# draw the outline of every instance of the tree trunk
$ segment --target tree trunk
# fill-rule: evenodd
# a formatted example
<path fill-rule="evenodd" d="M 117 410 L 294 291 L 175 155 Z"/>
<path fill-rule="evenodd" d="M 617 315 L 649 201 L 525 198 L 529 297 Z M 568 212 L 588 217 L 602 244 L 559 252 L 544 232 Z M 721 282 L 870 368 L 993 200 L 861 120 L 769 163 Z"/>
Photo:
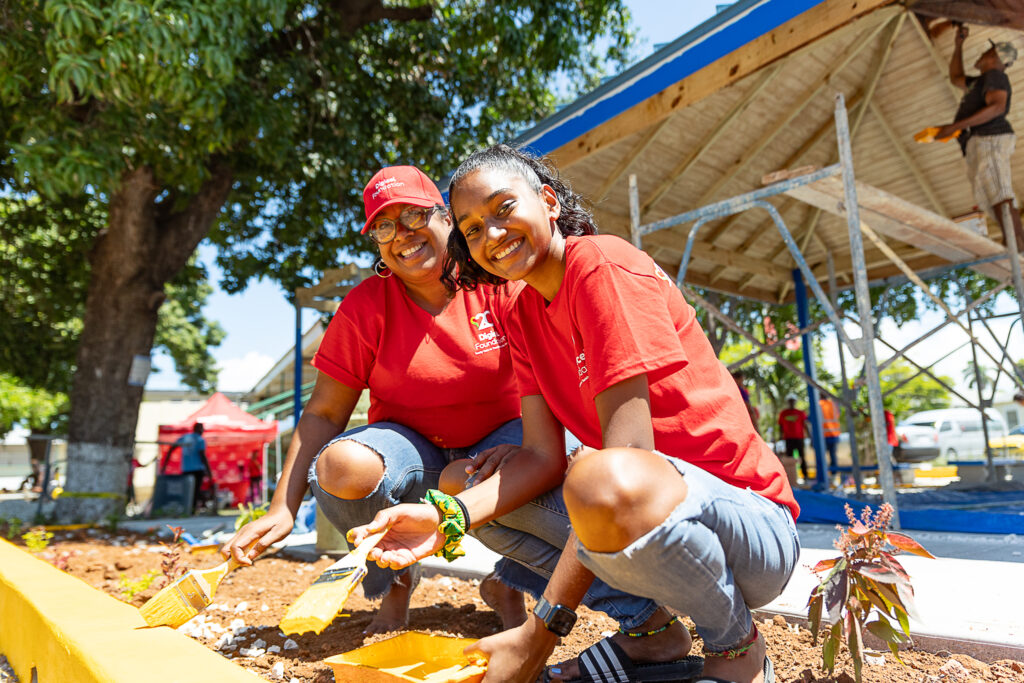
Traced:
<path fill-rule="evenodd" d="M 94 521 L 123 511 L 129 466 L 134 447 L 134 434 L 144 387 L 129 385 L 129 374 L 136 355 L 148 360 L 155 334 L 159 308 L 165 298 L 164 286 L 185 264 L 201 239 L 207 234 L 230 189 L 231 175 L 227 169 L 217 169 L 181 211 L 174 213 L 154 201 L 161 190 L 150 168 L 143 167 L 127 172 L 110 202 L 108 224 L 90 254 L 91 276 L 72 390 L 67 455 L 67 478 L 64 494 L 58 499 L 57 514 L 60 521 Z"/>

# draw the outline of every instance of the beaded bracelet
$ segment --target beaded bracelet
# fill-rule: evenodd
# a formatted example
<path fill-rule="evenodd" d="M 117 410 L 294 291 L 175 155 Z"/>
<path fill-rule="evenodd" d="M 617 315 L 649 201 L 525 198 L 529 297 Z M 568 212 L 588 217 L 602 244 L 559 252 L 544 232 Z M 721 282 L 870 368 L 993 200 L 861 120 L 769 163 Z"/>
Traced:
<path fill-rule="evenodd" d="M 622 634 L 632 638 L 652 636 L 663 632 L 679 621 L 679 616 L 673 616 L 666 624 L 656 629 L 648 631 L 635 631 L 625 630 L 620 626 L 618 630 Z"/>
<path fill-rule="evenodd" d="M 461 507 L 453 497 L 435 489 L 429 489 L 423 499 L 423 502 L 434 505 L 438 510 L 441 516 L 441 520 L 438 526 L 438 530 L 446 539 L 442 549 L 435 554 L 450 562 L 466 554 L 460 546 L 461 541 L 467 530 L 467 521 L 464 516 Z"/>
<path fill-rule="evenodd" d="M 746 655 L 756 641 L 759 634 L 755 624 L 752 636 L 743 643 L 735 648 L 723 651 L 708 651 L 706 648 L 703 653 L 705 658 L 710 657 L 720 657 L 730 660 L 738 658 Z"/>

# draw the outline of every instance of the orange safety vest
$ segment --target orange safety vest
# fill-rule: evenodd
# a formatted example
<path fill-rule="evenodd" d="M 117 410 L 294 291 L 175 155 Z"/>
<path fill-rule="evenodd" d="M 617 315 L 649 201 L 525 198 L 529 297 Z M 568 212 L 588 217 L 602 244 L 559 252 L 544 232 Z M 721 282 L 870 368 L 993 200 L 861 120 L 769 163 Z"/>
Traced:
<path fill-rule="evenodd" d="M 819 400 L 823 421 L 823 429 L 825 437 L 836 437 L 840 436 L 839 411 L 833 400 L 827 398 L 823 398 Z"/>

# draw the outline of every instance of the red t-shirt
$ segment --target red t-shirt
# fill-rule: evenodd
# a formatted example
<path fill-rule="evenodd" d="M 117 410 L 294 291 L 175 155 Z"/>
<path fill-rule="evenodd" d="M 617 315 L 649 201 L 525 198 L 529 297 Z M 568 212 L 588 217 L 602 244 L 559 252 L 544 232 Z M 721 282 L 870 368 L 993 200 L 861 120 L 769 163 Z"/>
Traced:
<path fill-rule="evenodd" d="M 647 374 L 656 448 L 663 453 L 686 460 L 733 485 L 750 489 L 774 501 L 788 506 L 795 518 L 799 511 L 780 461 L 755 431 L 737 386 L 724 365 L 717 359 L 691 307 L 667 275 L 646 254 L 616 236 L 567 237 L 565 279 L 550 306 L 537 291 L 527 286 L 517 295 L 507 324 L 521 395 L 541 395 L 561 423 L 590 447 L 601 448 L 602 438 L 594 397 L 613 385 L 641 374 Z"/>
<path fill-rule="evenodd" d="M 803 439 L 805 436 L 804 424 L 807 418 L 804 412 L 796 408 L 791 409 L 787 408 L 782 410 L 779 414 L 778 421 L 782 431 L 782 435 L 784 439 Z"/>
<path fill-rule="evenodd" d="M 459 291 L 436 318 L 411 301 L 399 279 L 372 277 L 359 284 L 346 296 L 331 322 L 312 363 L 317 369 L 355 390 L 370 389 L 369 423 L 388 421 L 406 425 L 442 448 L 470 447 L 506 422 L 520 417 L 520 406 L 506 335 L 499 320 L 517 286 L 499 287 L 482 286 L 472 292 Z"/>

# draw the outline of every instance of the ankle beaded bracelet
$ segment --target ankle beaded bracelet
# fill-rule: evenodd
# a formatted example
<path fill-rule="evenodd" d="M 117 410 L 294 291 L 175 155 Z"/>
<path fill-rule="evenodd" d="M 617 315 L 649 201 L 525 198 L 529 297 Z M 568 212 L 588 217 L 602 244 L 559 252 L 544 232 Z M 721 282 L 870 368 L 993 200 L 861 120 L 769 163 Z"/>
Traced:
<path fill-rule="evenodd" d="M 468 526 L 467 521 L 457 500 L 451 496 L 443 493 L 439 490 L 429 489 L 423 499 L 423 502 L 434 505 L 440 513 L 441 519 L 437 529 L 446 539 L 442 549 L 437 552 L 436 556 L 443 557 L 450 562 L 466 554 L 460 546 L 461 541 L 465 534 Z"/>
<path fill-rule="evenodd" d="M 648 631 L 635 631 L 625 630 L 620 626 L 618 630 L 622 634 L 632 638 L 646 637 L 655 635 L 665 631 L 671 626 L 679 621 L 679 616 L 672 616 L 672 618 L 664 625 L 656 629 Z"/>
<path fill-rule="evenodd" d="M 739 646 L 725 651 L 709 651 L 705 649 L 704 653 L 704 657 L 715 657 L 724 658 L 730 660 L 745 656 L 757 640 L 758 635 L 758 631 L 755 624 L 752 636 Z"/>

